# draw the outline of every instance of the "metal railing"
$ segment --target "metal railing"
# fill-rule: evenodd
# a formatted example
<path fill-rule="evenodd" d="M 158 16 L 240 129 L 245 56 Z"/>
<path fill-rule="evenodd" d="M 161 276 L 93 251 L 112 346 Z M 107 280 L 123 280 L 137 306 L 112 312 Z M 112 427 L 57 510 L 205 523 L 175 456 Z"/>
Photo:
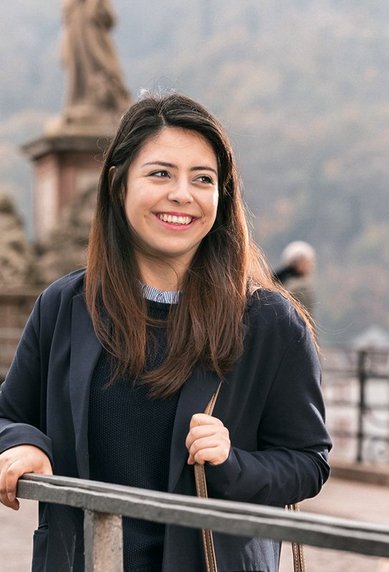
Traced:
<path fill-rule="evenodd" d="M 318 547 L 352 552 L 365 555 L 389 557 L 389 526 L 381 525 L 301 512 L 293 512 L 271 507 L 227 501 L 192 497 L 77 479 L 54 476 L 43 476 L 28 474 L 19 480 L 18 497 L 82 508 L 85 512 L 84 524 L 85 572 L 122 572 L 122 516 L 195 528 L 207 528 L 223 533 L 296 542 Z"/>
<path fill-rule="evenodd" d="M 359 463 L 366 462 L 389 461 L 389 351 L 385 350 L 364 349 L 358 350 L 348 348 L 336 347 L 324 349 L 323 372 L 323 388 L 328 416 L 328 427 L 333 438 L 345 441 L 350 440 L 354 441 L 355 446 L 354 461 Z M 336 421 L 336 415 L 330 415 L 341 411 L 343 412 L 340 423 Z M 335 421 L 331 421 L 332 416 Z"/>

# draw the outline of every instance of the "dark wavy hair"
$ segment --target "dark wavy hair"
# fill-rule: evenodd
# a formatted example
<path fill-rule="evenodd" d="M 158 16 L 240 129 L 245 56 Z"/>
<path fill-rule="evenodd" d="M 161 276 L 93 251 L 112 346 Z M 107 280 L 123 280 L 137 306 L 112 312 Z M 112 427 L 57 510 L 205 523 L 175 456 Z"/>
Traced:
<path fill-rule="evenodd" d="M 136 379 L 150 384 L 151 395 L 162 397 L 168 396 L 177 391 L 188 378 L 196 364 L 201 364 L 222 378 L 241 354 L 243 347 L 243 321 L 249 289 L 258 287 L 277 289 L 263 255 L 255 246 L 249 235 L 236 165 L 231 145 L 221 123 L 201 105 L 188 97 L 176 93 L 167 95 L 149 95 L 133 105 L 123 117 L 116 135 L 106 153 L 99 184 L 96 211 L 90 234 L 86 278 L 86 300 L 96 333 L 102 344 L 113 357 L 114 369 L 111 382 L 127 372 Z M 165 361 L 156 369 L 145 373 L 145 365 L 148 317 L 146 304 L 139 285 L 141 278 L 134 250 L 139 247 L 136 236 L 127 219 L 124 205 L 128 170 L 143 145 L 162 130 L 169 127 L 181 128 L 196 132 L 206 139 L 215 152 L 218 166 L 219 199 L 216 219 L 212 229 L 203 239 L 180 286 L 181 294 L 179 303 L 172 306 L 167 323 L 168 351 Z"/>

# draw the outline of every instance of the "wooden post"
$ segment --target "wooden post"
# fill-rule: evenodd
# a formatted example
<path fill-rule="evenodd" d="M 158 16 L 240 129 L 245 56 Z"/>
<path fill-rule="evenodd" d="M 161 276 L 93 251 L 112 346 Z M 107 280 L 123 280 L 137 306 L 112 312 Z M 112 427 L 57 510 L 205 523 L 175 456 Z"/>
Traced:
<path fill-rule="evenodd" d="M 122 518 L 121 516 L 85 510 L 84 515 L 84 532 L 85 572 L 123 572 L 123 551 L 122 528 Z"/>

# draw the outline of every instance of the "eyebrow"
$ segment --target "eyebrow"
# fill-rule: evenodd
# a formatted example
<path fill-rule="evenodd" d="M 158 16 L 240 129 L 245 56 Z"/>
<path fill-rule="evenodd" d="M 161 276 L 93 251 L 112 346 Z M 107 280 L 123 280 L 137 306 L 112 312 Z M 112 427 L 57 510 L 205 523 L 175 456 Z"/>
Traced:
<path fill-rule="evenodd" d="M 177 166 L 171 163 L 162 161 L 150 161 L 152 162 L 147 162 L 142 165 L 143 167 L 147 166 L 151 166 L 153 165 L 158 166 L 167 167 L 175 169 L 177 168 Z M 209 166 L 204 165 L 198 165 L 200 166 L 195 166 L 190 169 L 192 171 L 201 171 L 205 170 L 213 172 L 217 177 L 218 175 L 217 171 L 213 168 Z"/>

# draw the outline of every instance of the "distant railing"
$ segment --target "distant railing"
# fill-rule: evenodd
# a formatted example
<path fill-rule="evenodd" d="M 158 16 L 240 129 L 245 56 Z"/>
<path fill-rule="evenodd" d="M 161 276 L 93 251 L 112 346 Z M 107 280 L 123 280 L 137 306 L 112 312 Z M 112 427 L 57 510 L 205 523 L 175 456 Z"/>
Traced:
<path fill-rule="evenodd" d="M 195 528 L 207 528 L 222 533 L 296 542 L 323 548 L 339 550 L 374 556 L 389 557 L 389 526 L 368 523 L 300 512 L 292 512 L 277 508 L 235 502 L 192 497 L 64 477 L 35 475 L 29 474 L 19 480 L 18 497 L 82 508 L 85 512 L 84 524 L 85 572 L 122 572 L 122 516 Z"/>
<path fill-rule="evenodd" d="M 324 349 L 323 370 L 323 389 L 327 410 L 327 423 L 330 432 L 335 441 L 335 448 L 342 452 L 343 457 L 350 456 L 351 460 L 359 463 L 366 462 L 389 462 L 389 350 L 364 349 L 358 350 L 347 348 L 335 347 Z"/>

